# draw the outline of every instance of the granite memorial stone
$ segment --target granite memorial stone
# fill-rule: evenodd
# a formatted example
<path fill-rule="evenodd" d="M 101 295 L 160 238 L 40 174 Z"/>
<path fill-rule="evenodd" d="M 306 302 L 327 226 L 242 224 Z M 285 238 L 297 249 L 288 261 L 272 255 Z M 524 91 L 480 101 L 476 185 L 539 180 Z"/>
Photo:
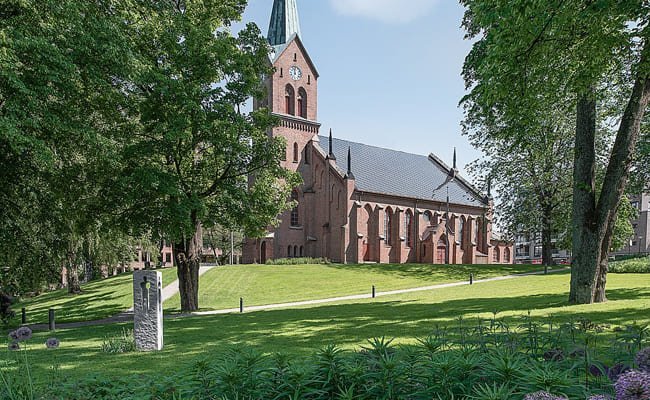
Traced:
<path fill-rule="evenodd" d="M 134 309 L 134 333 L 136 348 L 141 351 L 153 351 L 162 350 L 163 346 L 163 324 L 162 301 L 162 275 L 159 271 L 143 270 L 141 271 L 135 271 L 133 277 Z"/>

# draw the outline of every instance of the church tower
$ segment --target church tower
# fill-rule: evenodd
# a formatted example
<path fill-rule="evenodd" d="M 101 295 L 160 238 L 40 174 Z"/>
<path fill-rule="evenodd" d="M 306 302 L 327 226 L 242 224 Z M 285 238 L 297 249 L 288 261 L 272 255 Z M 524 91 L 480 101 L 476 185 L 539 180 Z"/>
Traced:
<path fill-rule="evenodd" d="M 255 107 L 268 107 L 273 114 L 279 117 L 281 121 L 279 126 L 273 129 L 273 135 L 285 137 L 287 143 L 286 160 L 283 167 L 297 172 L 301 165 L 310 163 L 306 156 L 306 148 L 311 139 L 318 134 L 320 125 L 317 121 L 317 89 L 318 73 L 312 61 L 302 43 L 297 5 L 297 0 L 274 0 L 268 35 L 269 42 L 273 49 L 270 60 L 275 72 L 265 80 L 268 98 L 261 101 L 255 102 Z"/>

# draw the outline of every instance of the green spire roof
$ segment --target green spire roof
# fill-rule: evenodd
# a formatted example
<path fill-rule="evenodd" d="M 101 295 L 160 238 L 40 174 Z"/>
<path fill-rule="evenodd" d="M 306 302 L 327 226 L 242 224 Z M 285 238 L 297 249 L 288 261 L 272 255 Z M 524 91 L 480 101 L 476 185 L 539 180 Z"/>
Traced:
<path fill-rule="evenodd" d="M 279 46 L 287 43 L 290 38 L 295 34 L 301 37 L 299 19 L 297 7 L 297 0 L 274 0 L 268 35 L 269 43 L 273 46 Z"/>

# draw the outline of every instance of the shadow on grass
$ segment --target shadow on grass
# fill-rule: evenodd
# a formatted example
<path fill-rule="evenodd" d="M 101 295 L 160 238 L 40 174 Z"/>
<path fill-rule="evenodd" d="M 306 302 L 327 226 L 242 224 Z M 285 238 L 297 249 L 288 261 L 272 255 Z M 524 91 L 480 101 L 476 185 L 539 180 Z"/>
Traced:
<path fill-rule="evenodd" d="M 409 278 L 416 278 L 424 281 L 433 280 L 440 280 L 441 275 L 449 281 L 462 281 L 468 279 L 470 273 L 473 273 L 475 279 L 480 279 L 497 276 L 539 271 L 544 270 L 538 266 L 513 264 L 507 265 L 442 265 L 420 264 L 332 264 L 328 266 L 336 269 L 345 270 L 362 271 L 370 273 L 381 274 Z"/>
<path fill-rule="evenodd" d="M 650 298 L 650 288 L 613 289 L 608 292 L 611 303 L 596 309 L 583 306 L 567 306 L 568 293 L 531 295 L 499 298 L 478 298 L 447 300 L 436 303 L 424 303 L 412 301 L 383 301 L 321 306 L 302 309 L 271 310 L 260 312 L 165 320 L 165 349 L 160 353 L 143 354 L 110 355 L 99 352 L 102 337 L 119 333 L 123 328 L 131 328 L 132 324 L 119 324 L 83 329 L 66 330 L 57 333 L 63 344 L 57 352 L 59 361 L 65 359 L 72 377 L 93 372 L 115 375 L 128 371 L 132 373 L 152 373 L 178 369 L 179 364 L 190 362 L 196 358 L 218 353 L 225 348 L 243 344 L 256 347 L 266 353 L 281 352 L 301 355 L 310 354 L 316 349 L 332 343 L 344 346 L 362 345 L 368 338 L 384 336 L 410 340 L 432 334 L 438 325 L 455 325 L 462 314 L 474 326 L 478 314 L 486 314 L 486 319 L 494 311 L 515 314 L 501 318 L 514 326 L 518 325 L 528 310 L 538 310 L 547 315 L 532 317 L 539 322 L 547 322 L 549 314 L 555 324 L 585 318 L 597 323 L 624 325 L 636 321 L 650 323 L 650 315 L 642 305 L 638 309 L 623 303 L 617 306 L 614 302 Z M 48 358 L 51 354 L 44 350 L 36 350 L 37 367 L 42 374 L 48 367 Z M 86 362 L 93 359 L 92 366 Z M 46 334 L 38 334 L 44 339 Z"/>

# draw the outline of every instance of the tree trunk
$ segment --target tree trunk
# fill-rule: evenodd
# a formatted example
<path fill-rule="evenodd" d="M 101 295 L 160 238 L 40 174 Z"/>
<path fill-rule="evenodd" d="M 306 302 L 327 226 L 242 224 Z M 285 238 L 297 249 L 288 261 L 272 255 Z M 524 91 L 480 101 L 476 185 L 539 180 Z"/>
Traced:
<path fill-rule="evenodd" d="M 629 100 L 623 115 L 612 150 L 597 206 L 591 206 L 594 202 L 588 197 L 588 187 L 593 194 L 593 179 L 587 182 L 587 169 L 590 159 L 594 158 L 595 151 L 588 144 L 592 127 L 595 133 L 595 103 L 591 106 L 586 98 L 580 98 L 578 105 L 578 119 L 576 129 L 576 152 L 574 168 L 574 196 L 573 237 L 574 257 L 572 268 L 570 302 L 583 304 L 606 300 L 605 287 L 608 264 L 607 259 L 618 207 L 626 186 L 633 155 L 639 135 L 641 122 L 650 99 L 650 73 L 648 69 L 650 58 L 650 42 L 645 42 L 636 80 Z M 594 121 L 590 117 L 593 110 Z"/>
<path fill-rule="evenodd" d="M 200 262 L 202 246 L 201 224 L 194 218 L 195 231 L 191 237 L 187 238 L 181 242 L 173 244 L 173 254 L 174 252 L 177 268 L 177 274 L 179 281 L 179 291 L 181 302 L 181 312 L 191 312 L 199 310 L 198 299 L 199 277 Z"/>
<path fill-rule="evenodd" d="M 552 265 L 554 264 L 552 256 L 552 233 L 551 210 L 546 209 L 545 214 L 543 218 L 542 225 L 542 264 L 546 266 Z"/>
<path fill-rule="evenodd" d="M 67 270 L 68 268 L 67 274 L 68 294 L 78 294 L 82 293 L 80 285 L 78 266 L 76 262 L 76 255 L 73 253 L 69 253 L 68 255 Z"/>
<path fill-rule="evenodd" d="M 578 100 L 577 113 L 574 163 L 574 173 L 572 231 L 573 254 L 569 302 L 579 304 L 592 303 L 594 298 L 595 280 L 598 264 L 600 260 L 600 242 L 598 238 L 595 196 L 595 162 L 596 102 L 592 97 L 583 96 Z"/>

